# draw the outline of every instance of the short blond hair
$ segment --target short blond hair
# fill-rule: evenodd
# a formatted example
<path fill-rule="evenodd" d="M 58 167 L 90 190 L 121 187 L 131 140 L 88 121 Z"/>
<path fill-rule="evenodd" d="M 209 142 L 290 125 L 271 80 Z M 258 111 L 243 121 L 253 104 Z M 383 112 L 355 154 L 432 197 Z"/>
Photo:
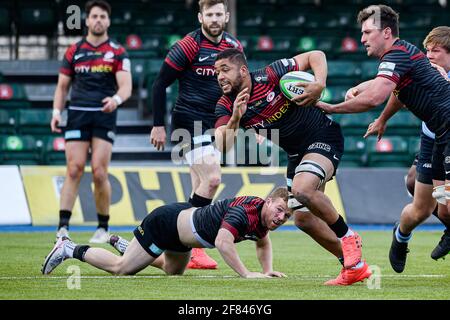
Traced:
<path fill-rule="evenodd" d="M 223 4 L 225 8 L 225 11 L 227 11 L 228 5 L 228 1 L 226 0 L 200 0 L 198 3 L 199 7 L 199 11 L 202 12 L 206 8 L 208 8 L 217 4 Z"/>
<path fill-rule="evenodd" d="M 423 45 L 425 49 L 430 45 L 433 46 L 440 46 L 444 48 L 448 52 L 450 52 L 450 27 L 446 26 L 441 26 L 434 28 L 426 37 L 423 42 Z"/>
<path fill-rule="evenodd" d="M 289 194 L 289 193 L 286 187 L 278 187 L 272 191 L 268 197 L 273 199 L 280 198 L 284 200 L 286 202 L 288 202 Z"/>

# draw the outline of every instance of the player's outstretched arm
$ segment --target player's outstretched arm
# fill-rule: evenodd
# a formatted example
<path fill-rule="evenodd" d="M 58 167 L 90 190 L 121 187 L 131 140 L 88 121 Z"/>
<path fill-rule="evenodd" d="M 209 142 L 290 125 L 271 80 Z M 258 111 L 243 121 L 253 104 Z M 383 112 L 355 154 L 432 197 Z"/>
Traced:
<path fill-rule="evenodd" d="M 234 237 L 232 233 L 226 229 L 222 228 L 221 227 L 215 240 L 215 246 L 227 264 L 237 273 L 244 278 L 264 278 L 269 277 L 261 273 L 255 272 L 250 272 L 245 266 L 240 259 L 234 243 Z"/>
<path fill-rule="evenodd" d="M 360 113 L 365 112 L 383 103 L 395 89 L 396 84 L 390 80 L 382 77 L 378 77 L 373 79 L 370 86 L 363 92 L 352 99 L 338 104 L 330 104 L 320 101 L 315 106 L 327 113 Z"/>
<path fill-rule="evenodd" d="M 392 93 L 386 106 L 381 114 L 379 118 L 378 118 L 368 126 L 368 130 L 364 136 L 366 138 L 371 135 L 377 134 L 378 142 L 382 137 L 386 129 L 387 125 L 387 121 L 398 111 L 404 106 L 393 93 Z"/>
<path fill-rule="evenodd" d="M 272 246 L 271 241 L 269 235 L 266 235 L 264 238 L 260 239 L 256 242 L 256 250 L 258 259 L 262 267 L 264 274 L 271 277 L 286 277 L 286 275 L 280 272 L 273 270 L 273 263 Z"/>

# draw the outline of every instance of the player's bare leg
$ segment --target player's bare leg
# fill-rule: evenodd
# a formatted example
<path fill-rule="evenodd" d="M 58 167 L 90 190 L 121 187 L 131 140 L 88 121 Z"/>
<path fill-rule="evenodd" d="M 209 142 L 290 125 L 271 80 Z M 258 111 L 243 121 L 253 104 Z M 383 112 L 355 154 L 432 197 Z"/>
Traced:
<path fill-rule="evenodd" d="M 330 179 L 333 173 L 334 169 L 332 162 L 323 155 L 315 153 L 308 153 L 302 160 L 296 171 L 292 186 L 292 192 L 297 200 L 304 205 L 315 215 L 327 223 L 330 228 L 341 241 L 344 259 L 344 266 L 348 269 L 354 267 L 362 266 L 361 255 L 361 239 L 357 233 L 349 229 L 342 216 L 338 214 L 331 201 L 320 188 L 321 185 Z M 308 161 L 314 163 L 314 165 L 307 165 Z"/>
<path fill-rule="evenodd" d="M 314 215 L 310 212 L 300 211 L 296 211 L 294 217 L 294 221 L 296 226 L 312 238 L 320 245 L 335 256 L 341 261 L 343 262 L 343 256 L 341 243 L 334 232 L 330 228 L 324 221 Z"/>
<path fill-rule="evenodd" d="M 66 160 L 67 162 L 65 180 L 62 189 L 61 188 L 60 201 L 59 225 L 58 227 L 57 238 L 64 236 L 68 236 L 69 223 L 75 201 L 78 195 L 79 184 L 83 175 L 89 149 L 90 143 L 86 141 L 67 141 L 65 147 Z"/>
<path fill-rule="evenodd" d="M 90 240 L 91 243 L 106 243 L 109 238 L 108 229 L 109 213 L 111 198 L 111 186 L 108 177 L 108 169 L 110 162 L 112 151 L 112 144 L 105 140 L 94 137 L 92 141 L 92 158 L 91 163 L 94 186 L 94 194 L 97 212 L 98 222 L 98 227 L 92 238 Z"/>
<path fill-rule="evenodd" d="M 414 194 L 413 202 L 405 206 L 401 214 L 400 221 L 394 228 L 393 237 L 389 254 L 389 258 L 392 268 L 399 273 L 403 272 L 406 264 L 407 254 L 409 252 L 408 243 L 412 236 L 411 232 L 430 216 L 436 206 L 436 201 L 431 195 L 434 186 L 417 181 L 415 181 Z"/>
<path fill-rule="evenodd" d="M 193 206 L 204 206 L 210 204 L 221 182 L 221 176 L 220 163 L 215 154 L 206 154 L 205 155 L 193 163 L 190 168 L 191 172 L 191 177 L 193 188 L 193 193 L 190 200 Z M 200 248 L 193 248 L 191 258 L 187 267 L 191 269 L 217 269 L 217 262 L 206 254 L 205 250 Z"/>

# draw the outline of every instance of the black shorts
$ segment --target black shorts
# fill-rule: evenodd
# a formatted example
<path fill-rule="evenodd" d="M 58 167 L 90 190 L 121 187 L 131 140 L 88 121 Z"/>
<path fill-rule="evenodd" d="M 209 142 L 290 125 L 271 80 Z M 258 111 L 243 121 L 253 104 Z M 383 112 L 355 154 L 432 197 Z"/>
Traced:
<path fill-rule="evenodd" d="M 429 137 L 422 132 L 421 135 L 420 150 L 417 156 L 416 169 L 417 174 L 416 175 L 416 180 L 422 183 L 431 185 L 433 184 L 432 179 L 433 179 L 432 166 L 432 159 L 434 143 L 434 139 Z"/>
<path fill-rule="evenodd" d="M 73 110 L 69 108 L 68 113 L 67 124 L 64 130 L 65 141 L 91 141 L 93 137 L 96 137 L 107 141 L 113 144 L 115 137 L 116 128 L 117 110 L 111 113 L 107 113 L 100 111 L 89 111 Z"/>
<path fill-rule="evenodd" d="M 191 203 L 173 203 L 175 204 L 166 205 L 159 207 L 146 216 L 140 225 L 134 230 L 134 234 L 137 240 L 147 253 L 156 258 L 162 254 L 166 250 L 180 252 L 187 252 L 191 250 L 191 248 L 184 246 L 180 241 L 177 228 L 177 220 L 178 216 L 181 211 L 192 207 Z"/>
<path fill-rule="evenodd" d="M 450 180 L 450 130 L 446 132 L 446 133 L 439 137 L 436 137 L 434 146 L 433 150 L 432 163 L 432 176 L 434 180 L 438 180 L 442 181 L 446 180 Z"/>
<path fill-rule="evenodd" d="M 333 177 L 335 174 L 344 151 L 344 138 L 339 124 L 333 121 L 330 125 L 324 128 L 317 134 L 305 141 L 295 154 L 288 154 L 287 177 L 287 181 L 288 189 L 290 190 L 293 178 L 294 178 L 296 169 L 305 155 L 311 153 L 315 153 L 323 155 L 331 161 L 334 167 Z"/>
<path fill-rule="evenodd" d="M 195 116 L 181 112 L 174 111 L 172 114 L 172 135 L 175 131 L 175 140 L 171 142 L 178 143 L 183 154 L 179 153 L 181 157 L 188 152 L 196 148 L 209 145 L 214 142 L 215 114 L 202 116 L 204 117 Z"/>

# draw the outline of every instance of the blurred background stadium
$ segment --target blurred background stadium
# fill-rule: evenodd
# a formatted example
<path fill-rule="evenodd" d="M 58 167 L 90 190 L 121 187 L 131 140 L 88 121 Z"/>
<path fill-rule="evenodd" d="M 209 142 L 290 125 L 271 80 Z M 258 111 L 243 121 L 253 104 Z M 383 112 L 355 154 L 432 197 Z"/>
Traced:
<path fill-rule="evenodd" d="M 72 0 L 43 1 L 39 0 L 0 1 L 0 165 L 65 165 L 64 138 L 50 133 L 52 103 L 61 59 L 67 47 L 81 38 L 84 33 L 84 1 Z M 252 70 L 278 59 L 293 56 L 298 53 L 315 49 L 323 50 L 327 54 L 329 73 L 324 100 L 330 102 L 342 101 L 348 88 L 376 75 L 377 61 L 367 57 L 360 41 L 360 29 L 356 21 L 357 11 L 375 2 L 367 0 L 230 0 L 231 19 L 227 29 L 243 43 Z M 110 35 L 126 47 L 132 62 L 133 95 L 120 109 L 118 115 L 118 133 L 113 149 L 113 165 L 150 165 L 171 166 L 170 158 L 173 145 L 168 145 L 164 152 L 158 152 L 149 142 L 149 134 L 154 120 L 150 96 L 152 85 L 169 47 L 187 33 L 199 27 L 197 19 L 198 5 L 196 0 L 131 0 L 127 1 L 109 0 L 112 8 Z M 342 175 L 338 180 L 346 211 L 359 196 L 352 195 L 354 182 L 369 177 L 372 168 L 387 168 L 375 173 L 368 190 L 357 188 L 362 195 L 369 191 L 385 192 L 388 196 L 399 195 L 385 206 L 397 218 L 402 206 L 408 201 L 403 185 L 403 176 L 419 148 L 420 121 L 407 111 L 401 111 L 391 120 L 385 137 L 377 144 L 376 137 L 363 140 L 362 136 L 370 122 L 378 116 L 383 106 L 367 113 L 336 115 L 335 119 L 341 124 L 345 137 L 345 152 L 340 166 Z M 381 2 L 391 6 L 400 13 L 400 37 L 422 48 L 422 42 L 426 34 L 434 27 L 447 24 L 450 10 L 446 0 L 391 0 Z M 239 136 L 248 152 L 237 155 L 245 159 L 234 159 L 240 166 L 248 164 L 249 154 L 256 154 L 261 147 L 269 155 L 280 154 L 280 166 L 286 165 L 286 155 L 267 142 L 260 145 Z M 81 28 L 69 29 L 67 22 L 73 12 L 69 10 L 74 4 L 81 9 Z M 170 111 L 177 97 L 177 83 L 167 89 L 167 123 L 170 123 Z M 367 200 L 349 210 L 355 213 L 366 206 Z M 358 222 L 392 222 L 393 218 L 379 221 L 375 218 Z M 267 159 L 258 159 L 258 165 L 269 165 Z M 233 167 L 233 158 L 229 158 L 228 165 Z M 349 167 L 357 169 L 347 171 Z"/>

